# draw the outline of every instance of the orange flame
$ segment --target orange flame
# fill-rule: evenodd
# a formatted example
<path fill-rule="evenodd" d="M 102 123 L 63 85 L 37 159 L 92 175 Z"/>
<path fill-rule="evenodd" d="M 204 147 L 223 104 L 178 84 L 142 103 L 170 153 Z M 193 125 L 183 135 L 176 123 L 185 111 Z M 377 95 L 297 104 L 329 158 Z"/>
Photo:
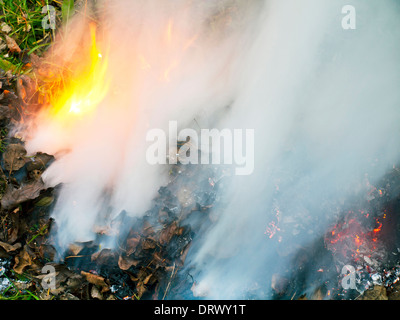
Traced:
<path fill-rule="evenodd" d="M 96 107 L 105 97 L 109 88 L 109 82 L 106 75 L 108 64 L 107 59 L 107 55 L 103 55 L 98 48 L 96 40 L 96 26 L 90 23 L 91 42 L 89 62 L 84 68 L 66 80 L 66 84 L 62 89 L 58 96 L 50 102 L 52 106 L 51 112 L 53 116 L 61 121 L 68 121 L 71 115 L 83 115 L 92 112 Z"/>

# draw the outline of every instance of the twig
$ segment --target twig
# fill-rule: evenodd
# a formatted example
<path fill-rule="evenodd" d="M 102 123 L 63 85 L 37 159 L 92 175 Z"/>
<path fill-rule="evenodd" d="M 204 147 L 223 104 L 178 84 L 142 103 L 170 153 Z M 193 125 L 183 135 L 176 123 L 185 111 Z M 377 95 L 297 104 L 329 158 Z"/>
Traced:
<path fill-rule="evenodd" d="M 173 277 L 175 273 L 175 263 L 174 261 L 173 268 L 173 269 L 171 273 L 170 279 L 168 283 L 167 287 L 164 293 L 162 300 L 164 300 L 167 294 L 172 281 Z"/>

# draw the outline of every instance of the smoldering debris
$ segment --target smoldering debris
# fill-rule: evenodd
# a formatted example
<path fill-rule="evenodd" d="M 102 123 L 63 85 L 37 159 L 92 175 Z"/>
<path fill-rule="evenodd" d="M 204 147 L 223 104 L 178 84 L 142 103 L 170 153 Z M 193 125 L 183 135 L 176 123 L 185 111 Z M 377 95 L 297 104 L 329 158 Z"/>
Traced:
<path fill-rule="evenodd" d="M 30 246 L 16 249 L 24 270 L 38 270 L 42 254 L 57 256 L 80 275 L 75 278 L 61 276 L 62 286 L 74 282 L 73 296 L 102 298 L 117 297 L 122 299 L 183 297 L 230 298 L 299 298 L 305 295 L 317 298 L 347 298 L 338 285 L 336 268 L 348 262 L 361 267 L 377 286 L 383 284 L 385 274 L 395 277 L 391 283 L 396 284 L 397 269 L 379 271 L 383 257 L 368 257 L 369 246 L 358 246 L 359 239 L 347 227 L 352 218 L 344 204 L 358 201 L 358 195 L 365 190 L 365 173 L 373 186 L 399 161 L 399 132 L 394 129 L 399 121 L 397 85 L 399 81 L 397 4 L 390 0 L 384 8 L 370 1 L 354 1 L 360 18 L 357 29 L 345 31 L 341 27 L 343 1 L 332 3 L 310 0 L 301 3 L 276 1 L 217 1 L 198 4 L 181 0 L 171 5 L 155 0 L 143 2 L 113 1 L 96 12 L 103 23 L 98 34 L 100 53 L 94 61 L 109 61 L 106 78 L 112 88 L 85 121 L 75 121 L 68 117 L 51 118 L 48 108 L 40 109 L 27 125 L 25 147 L 30 155 L 45 152 L 56 155 L 56 159 L 41 175 L 46 187 L 27 198 L 17 196 L 9 209 L 54 198 L 51 187 L 59 186 L 56 202 L 48 201 L 55 224 L 51 234 L 47 233 L 49 220 L 41 221 Z M 255 169 L 251 176 L 232 177 L 222 190 L 214 191 L 220 180 L 203 167 L 151 166 L 144 160 L 147 130 L 157 128 L 166 132 L 168 121 L 178 121 L 183 127 L 250 128 L 256 132 Z M 49 54 L 60 66 L 80 64 L 75 53 L 90 47 L 90 27 L 85 17 L 77 16 L 70 24 L 73 31 L 55 45 Z M 343 259 L 327 241 L 326 230 L 340 222 L 346 222 L 336 230 L 338 235 L 348 235 L 352 242 L 342 242 L 346 251 L 359 249 L 365 258 L 359 263 L 346 254 Z M 24 116 L 21 98 L 9 91 L 10 110 L 17 121 Z M 377 189 L 397 200 L 399 187 L 394 185 Z M 16 240 L 20 231 L 10 227 L 9 236 Z M 24 186 L 17 178 L 10 192 Z M 357 214 L 366 208 L 357 203 L 352 210 Z M 57 249 L 43 243 L 49 235 Z M 364 234 L 380 228 L 371 224 Z M 14 251 L 4 253 L 15 260 Z M 329 282 L 322 291 L 319 284 Z M 26 160 L 22 153 L 16 160 Z M 365 266 L 376 268 L 370 273 Z"/>

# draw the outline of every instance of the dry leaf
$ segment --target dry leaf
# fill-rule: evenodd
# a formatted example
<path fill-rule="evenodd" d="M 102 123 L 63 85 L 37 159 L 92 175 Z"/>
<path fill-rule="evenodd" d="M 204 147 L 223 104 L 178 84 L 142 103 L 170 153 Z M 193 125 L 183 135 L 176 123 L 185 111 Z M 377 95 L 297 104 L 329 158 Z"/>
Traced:
<path fill-rule="evenodd" d="M 8 33 L 12 31 L 12 28 L 4 22 L 3 21 L 0 25 L 1 31 L 5 33 Z"/>
<path fill-rule="evenodd" d="M 69 251 L 73 254 L 71 255 L 77 256 L 81 250 L 82 250 L 84 246 L 80 244 L 73 243 L 68 246 Z"/>
<path fill-rule="evenodd" d="M 103 300 L 103 296 L 102 294 L 96 286 L 93 286 L 91 290 L 91 297 L 95 299 Z"/>
<path fill-rule="evenodd" d="M 25 245 L 22 251 L 16 256 L 15 257 L 15 263 L 13 269 L 16 273 L 21 274 L 23 273 L 24 269 L 32 264 L 32 260 L 27 248 L 27 246 Z"/>
<path fill-rule="evenodd" d="M 144 284 L 147 285 L 150 279 L 153 275 L 154 274 L 149 274 L 143 281 Z"/>
<path fill-rule="evenodd" d="M 15 41 L 15 40 L 10 37 L 6 35 L 5 38 L 6 38 L 6 42 L 7 46 L 11 53 L 17 52 L 17 53 L 21 52 L 21 50 L 20 48 Z"/>
<path fill-rule="evenodd" d="M 114 265 L 116 261 L 117 257 L 117 253 L 112 251 L 111 249 L 103 249 L 100 251 L 96 252 L 91 255 L 91 261 L 95 261 L 97 264 L 102 265 Z"/>
<path fill-rule="evenodd" d="M 7 252 L 11 252 L 16 250 L 22 247 L 21 243 L 17 243 L 13 245 L 7 244 L 9 243 L 0 242 L 0 247 L 1 247 Z"/>
<path fill-rule="evenodd" d="M 37 153 L 37 154 L 29 160 L 32 160 L 28 162 L 26 166 L 27 170 L 27 171 L 38 170 L 43 170 L 49 161 L 51 161 L 54 157 L 45 153 Z"/>
<path fill-rule="evenodd" d="M 124 271 L 129 269 L 132 266 L 137 266 L 139 262 L 139 260 L 135 260 L 127 257 L 123 255 L 122 254 L 119 258 L 118 263 L 119 268 Z"/>
<path fill-rule="evenodd" d="M 140 236 L 138 235 L 135 237 L 129 238 L 127 241 L 126 246 L 127 254 L 128 256 L 135 252 L 136 249 L 140 242 Z"/>
<path fill-rule="evenodd" d="M 27 152 L 25 148 L 20 144 L 9 144 L 6 149 L 3 155 L 4 165 L 5 170 L 10 171 L 14 171 L 18 170 L 24 166 L 26 162 L 25 156 Z"/>
<path fill-rule="evenodd" d="M 147 250 L 154 249 L 156 247 L 156 243 L 152 240 L 150 239 L 146 239 L 144 240 L 143 240 L 142 244 L 142 248 L 143 250 Z"/>
<path fill-rule="evenodd" d="M 36 180 L 23 185 L 17 189 L 10 185 L 7 186 L 6 191 L 3 197 L 0 202 L 3 209 L 11 209 L 22 203 L 26 201 L 35 199 L 39 196 L 41 191 L 45 189 L 44 183 L 40 180 Z"/>
<path fill-rule="evenodd" d="M 162 230 L 160 236 L 159 240 L 161 245 L 165 245 L 170 242 L 171 238 L 173 237 L 176 232 L 177 228 L 177 224 L 178 223 L 174 222 L 169 225 L 169 226 Z"/>
<path fill-rule="evenodd" d="M 101 276 L 93 274 L 89 272 L 81 271 L 81 275 L 85 277 L 88 282 L 102 288 L 101 292 L 105 292 L 109 290 L 109 286 L 108 285 L 105 281 L 105 278 Z"/>
<path fill-rule="evenodd" d="M 140 281 L 137 285 L 136 287 L 137 293 L 138 298 L 140 299 L 146 291 L 147 290 L 143 282 Z"/>
<path fill-rule="evenodd" d="M 364 294 L 357 300 L 388 300 L 386 289 L 384 286 L 376 285 L 374 287 L 364 292 Z"/>

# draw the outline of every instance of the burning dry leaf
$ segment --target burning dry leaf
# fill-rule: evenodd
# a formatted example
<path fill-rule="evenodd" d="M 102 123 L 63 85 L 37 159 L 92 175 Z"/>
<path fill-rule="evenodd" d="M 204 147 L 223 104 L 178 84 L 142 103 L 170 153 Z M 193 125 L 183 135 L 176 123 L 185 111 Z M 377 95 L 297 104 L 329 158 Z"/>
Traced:
<path fill-rule="evenodd" d="M 17 82 L 17 91 L 18 95 L 21 99 L 25 101 L 26 100 L 26 96 L 27 96 L 26 90 L 23 85 L 21 79 L 18 79 Z"/>
<path fill-rule="evenodd" d="M 16 84 L 17 86 L 17 91 L 18 95 L 21 99 L 27 103 L 31 100 L 34 94 L 37 90 L 37 83 L 33 79 L 26 75 L 21 75 L 17 80 Z"/>
<path fill-rule="evenodd" d="M 6 149 L 3 155 L 4 165 L 5 170 L 10 171 L 14 171 L 18 170 L 24 166 L 26 162 L 25 155 L 26 157 L 26 149 L 20 144 L 9 144 Z"/>
<path fill-rule="evenodd" d="M 15 40 L 10 37 L 6 35 L 5 37 L 7 46 L 11 53 L 17 52 L 17 53 L 21 52 L 21 50 L 19 46 L 17 44 Z"/>

